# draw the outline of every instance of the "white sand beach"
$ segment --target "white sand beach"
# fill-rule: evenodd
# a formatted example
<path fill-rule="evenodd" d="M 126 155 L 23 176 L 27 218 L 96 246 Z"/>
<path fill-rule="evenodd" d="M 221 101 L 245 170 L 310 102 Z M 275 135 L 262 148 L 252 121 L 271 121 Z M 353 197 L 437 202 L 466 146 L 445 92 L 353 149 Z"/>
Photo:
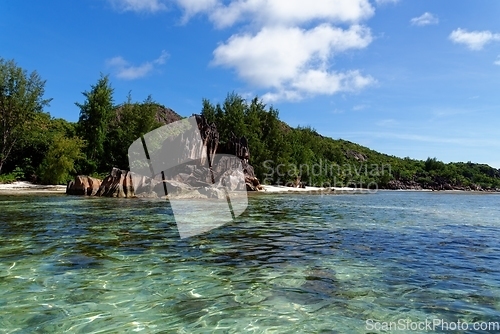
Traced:
<path fill-rule="evenodd" d="M 13 193 L 65 193 L 66 186 L 62 185 L 44 185 L 34 184 L 29 182 L 23 181 L 16 181 L 16 182 L 5 184 L 0 184 L 0 194 Z"/>
<path fill-rule="evenodd" d="M 263 190 L 255 193 L 286 193 L 319 194 L 364 193 L 369 193 L 373 190 L 347 187 L 326 187 L 328 188 L 315 187 L 295 188 L 291 187 L 272 185 L 262 185 Z M 9 184 L 0 184 L 0 194 L 38 193 L 65 193 L 67 187 L 63 185 L 41 185 L 23 181 L 17 181 Z"/>
<path fill-rule="evenodd" d="M 332 194 L 339 193 L 368 193 L 373 192 L 373 190 L 367 189 L 347 187 L 328 187 L 324 188 L 320 187 L 310 187 L 308 186 L 304 188 L 297 188 L 284 186 L 268 185 L 262 185 L 263 189 L 264 190 L 258 193 L 298 193 L 325 194 L 330 193 L 328 194 L 334 193 Z"/>

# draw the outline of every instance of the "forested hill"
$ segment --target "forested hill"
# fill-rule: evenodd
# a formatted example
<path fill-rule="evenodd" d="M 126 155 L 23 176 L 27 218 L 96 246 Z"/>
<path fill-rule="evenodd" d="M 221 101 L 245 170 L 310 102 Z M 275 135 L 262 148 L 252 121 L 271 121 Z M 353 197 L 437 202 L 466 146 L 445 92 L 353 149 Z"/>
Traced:
<path fill-rule="evenodd" d="M 0 183 L 22 179 L 45 183 L 64 184 L 76 174 L 103 176 L 114 167 L 128 169 L 127 149 L 134 140 L 158 127 L 183 118 L 170 109 L 158 104 L 150 96 L 141 102 L 133 102 L 130 93 L 124 103 L 115 103 L 113 90 L 107 76 L 102 76 L 89 90 L 82 93 L 82 101 L 75 102 L 80 110 L 78 123 L 69 122 L 63 119 L 55 119 L 43 111 L 50 101 L 44 97 L 44 82 L 35 71 L 30 74 L 16 65 L 14 61 L 6 61 L 0 58 L 0 155 Z M 471 163 L 444 163 L 434 158 L 429 158 L 425 161 L 390 156 L 344 140 L 336 140 L 319 135 L 314 129 L 307 127 L 292 128 L 280 120 L 278 110 L 265 104 L 257 98 L 248 101 L 231 92 L 221 104 L 214 104 L 204 98 L 199 110 L 193 112 L 203 114 L 210 123 L 216 123 L 222 144 L 234 135 L 247 137 L 250 150 L 250 162 L 262 184 L 290 184 L 298 181 L 311 186 L 350 186 L 366 188 L 411 189 L 430 188 L 434 189 L 495 190 L 500 189 L 500 171 L 487 165 Z"/>
<path fill-rule="evenodd" d="M 235 94 L 229 94 L 223 103 L 214 105 L 209 100 L 203 100 L 202 114 L 211 122 L 217 124 L 222 142 L 229 138 L 231 131 L 238 135 L 247 137 L 250 149 L 250 163 L 254 166 L 257 176 L 263 183 L 282 184 L 292 184 L 299 178 L 302 183 L 312 186 L 346 186 L 368 188 L 395 189 L 422 189 L 449 190 L 453 189 L 470 190 L 498 190 L 500 186 L 500 171 L 487 165 L 471 163 L 444 163 L 432 157 L 424 161 L 387 155 L 348 141 L 321 136 L 313 129 L 309 127 L 292 128 L 279 119 L 278 110 L 268 107 L 256 98 L 249 102 Z"/>

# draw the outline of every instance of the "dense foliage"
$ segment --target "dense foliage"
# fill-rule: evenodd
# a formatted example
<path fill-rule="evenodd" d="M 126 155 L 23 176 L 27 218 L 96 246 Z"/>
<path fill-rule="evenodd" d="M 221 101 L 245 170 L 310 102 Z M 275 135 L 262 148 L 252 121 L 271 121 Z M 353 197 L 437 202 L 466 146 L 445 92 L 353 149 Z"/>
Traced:
<path fill-rule="evenodd" d="M 299 180 L 306 185 L 317 186 L 350 186 L 366 188 L 405 188 L 414 189 L 421 188 L 444 189 L 493 189 L 500 188 L 500 171 L 487 165 L 470 163 L 444 163 L 434 158 L 429 158 L 425 161 L 389 156 L 345 140 L 336 140 L 319 135 L 315 130 L 309 127 L 299 127 L 294 129 L 279 120 L 278 111 L 255 98 L 248 103 L 242 97 L 233 93 L 228 95 L 224 103 L 215 105 L 203 99 L 202 113 L 209 121 L 216 124 L 221 135 L 221 141 L 227 140 L 231 132 L 248 138 L 250 150 L 250 163 L 254 166 L 257 177 L 265 183 L 280 184 L 291 184 Z"/>
<path fill-rule="evenodd" d="M 91 91 L 82 93 L 86 98 L 83 103 L 75 103 L 80 109 L 80 115 L 77 130 L 78 135 L 86 141 L 86 145 L 84 149 L 86 164 L 83 171 L 87 174 L 91 174 L 97 172 L 98 168 L 103 167 L 99 164 L 105 159 L 104 143 L 107 136 L 108 128 L 113 112 L 113 90 L 110 85 L 108 76 L 101 76 L 96 85 L 92 85 Z"/>
<path fill-rule="evenodd" d="M 88 92 L 83 93 L 85 100 L 81 103 L 76 103 L 81 109 L 78 123 L 72 123 L 62 119 L 55 119 L 42 110 L 51 99 L 43 99 L 45 81 L 42 81 L 36 72 L 28 74 L 13 62 L 0 59 L 0 135 L 2 140 L 0 144 L 0 182 L 11 182 L 17 180 L 27 180 L 48 184 L 64 184 L 78 174 L 104 175 L 114 166 L 124 169 L 128 168 L 127 149 L 134 140 L 162 124 L 157 119 L 157 109 L 162 108 L 149 97 L 142 103 L 133 102 L 130 93 L 126 102 L 117 106 L 113 104 L 113 91 L 107 76 L 101 76 Z"/>
<path fill-rule="evenodd" d="M 12 150 L 21 145 L 28 138 L 27 134 L 35 127 L 34 121 L 38 113 L 42 112 L 44 106 L 48 105 L 51 99 L 43 99 L 45 83 L 35 71 L 29 74 L 24 70 L 16 65 L 15 61 L 6 61 L 0 57 L 0 139 L 1 143 L 0 150 L 0 174 L 4 165 L 11 157 Z"/>
<path fill-rule="evenodd" d="M 84 92 L 84 101 L 76 103 L 80 110 L 79 122 L 75 123 L 53 118 L 42 109 L 51 101 L 43 97 L 45 83 L 36 72 L 29 74 L 14 63 L 0 58 L 0 182 L 7 182 L 19 179 L 26 179 L 46 183 L 65 183 L 76 174 L 104 175 L 113 167 L 128 169 L 127 149 L 134 140 L 163 124 L 180 119 L 179 115 L 158 104 L 149 96 L 142 102 L 133 102 L 130 93 L 125 103 L 114 105 L 113 89 L 107 76 L 101 76 L 89 91 Z M 454 188 L 473 189 L 500 189 L 500 171 L 487 165 L 470 163 L 444 163 L 434 158 L 429 158 L 425 161 L 389 156 L 344 140 L 336 140 L 322 136 L 310 127 L 291 128 L 280 120 L 278 110 L 265 104 L 257 98 L 248 101 L 234 93 L 230 93 L 221 105 L 203 99 L 201 112 L 210 123 L 216 123 L 222 144 L 234 134 L 247 137 L 250 149 L 250 162 L 254 167 L 256 175 L 264 184 L 287 184 L 299 182 L 314 186 L 351 186 L 367 188 L 417 188 L 450 189 Z"/>
<path fill-rule="evenodd" d="M 157 118 L 158 111 L 164 108 L 153 101 L 152 97 L 148 96 L 142 103 L 133 102 L 130 93 L 126 102 L 114 108 L 114 115 L 108 125 L 108 129 L 104 144 L 106 156 L 101 162 L 101 172 L 108 172 L 113 167 L 118 167 L 122 169 L 129 169 L 128 162 L 128 148 L 134 141 L 150 131 L 162 125 L 163 125 Z"/>

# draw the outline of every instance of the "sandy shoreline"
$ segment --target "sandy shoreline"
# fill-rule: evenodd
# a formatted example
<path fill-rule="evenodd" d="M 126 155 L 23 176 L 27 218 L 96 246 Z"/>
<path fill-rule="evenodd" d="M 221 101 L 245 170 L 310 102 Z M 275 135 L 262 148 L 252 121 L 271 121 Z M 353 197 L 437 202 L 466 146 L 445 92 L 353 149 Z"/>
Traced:
<path fill-rule="evenodd" d="M 62 185 L 44 185 L 34 184 L 29 182 L 23 181 L 17 181 L 12 183 L 6 184 L 0 184 L 0 194 L 4 194 L 37 193 L 51 193 L 64 194 L 66 190 L 66 186 Z"/>
<path fill-rule="evenodd" d="M 345 187 L 328 187 L 324 188 L 320 187 L 312 187 L 298 188 L 283 186 L 266 185 L 262 185 L 263 190 L 257 193 L 288 193 L 319 194 L 329 194 L 352 193 L 372 193 L 376 190 L 368 189 L 357 188 Z"/>
<path fill-rule="evenodd" d="M 262 185 L 263 190 L 256 192 L 249 192 L 249 195 L 254 194 L 336 194 L 370 194 L 379 191 L 413 192 L 433 192 L 429 189 L 413 190 L 401 190 L 369 189 L 346 187 L 326 187 L 328 188 L 314 187 L 296 188 L 283 186 L 271 185 Z M 9 184 L 0 184 L 0 195 L 17 194 L 44 193 L 51 194 L 65 194 L 66 186 L 62 185 L 41 185 L 23 181 L 17 181 Z M 473 191 L 451 190 L 446 190 L 442 191 L 435 191 L 441 193 L 492 193 L 490 192 Z"/>
<path fill-rule="evenodd" d="M 343 187 L 324 188 L 318 187 L 295 188 L 283 186 L 262 185 L 263 190 L 255 193 L 258 194 L 269 194 L 273 193 L 277 194 L 281 193 L 298 194 L 303 194 L 350 193 L 366 193 L 371 192 L 371 190 L 355 188 Z M 0 184 L 0 194 L 10 194 L 33 193 L 51 193 L 64 194 L 66 190 L 66 186 L 62 185 L 41 185 L 23 181 L 18 181 L 8 184 Z"/>

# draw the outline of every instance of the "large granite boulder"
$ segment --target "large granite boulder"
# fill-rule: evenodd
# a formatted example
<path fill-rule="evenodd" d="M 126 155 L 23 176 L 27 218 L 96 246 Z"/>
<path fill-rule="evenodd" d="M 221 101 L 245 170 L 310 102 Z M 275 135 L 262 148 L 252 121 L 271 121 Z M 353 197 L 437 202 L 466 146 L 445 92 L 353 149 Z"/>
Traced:
<path fill-rule="evenodd" d="M 263 188 L 258 179 L 255 175 L 254 171 L 253 166 L 250 165 L 247 160 L 242 160 L 242 164 L 243 172 L 245 176 L 245 180 L 246 186 L 247 191 L 258 191 L 263 189 Z"/>
<path fill-rule="evenodd" d="M 111 197 L 118 197 L 123 198 L 130 197 L 134 197 L 135 195 L 132 178 L 132 173 L 117 168 L 113 168 L 111 172 L 103 181 L 96 195 L 98 196 Z"/>
<path fill-rule="evenodd" d="M 92 196 L 96 195 L 101 185 L 102 181 L 99 179 L 88 176 L 82 175 L 77 175 L 73 181 L 68 182 L 66 190 L 66 194 L 71 195 L 83 195 Z"/>
<path fill-rule="evenodd" d="M 102 181 L 85 176 L 79 176 L 68 184 L 67 194 L 84 195 L 92 195 L 110 197 L 164 197 L 166 192 L 169 196 L 188 198 L 222 198 L 227 195 L 221 189 L 226 186 L 227 191 L 256 191 L 262 189 L 259 181 L 255 176 L 254 169 L 249 163 L 250 153 L 247 139 L 243 137 L 238 137 L 232 134 L 227 143 L 219 146 L 219 134 L 214 123 L 209 124 L 203 115 L 195 115 L 196 122 L 201 136 L 201 142 L 188 132 L 181 132 L 174 137 L 169 137 L 160 144 L 160 153 L 168 155 L 177 159 L 180 164 L 176 165 L 176 161 L 169 161 L 165 165 L 166 169 L 154 177 L 143 176 L 129 171 L 113 168 L 109 175 Z M 179 147 L 179 152 L 171 152 Z"/>
<path fill-rule="evenodd" d="M 158 192 L 160 182 L 154 179 L 134 173 L 129 171 L 113 168 L 109 175 L 103 180 L 99 189 L 95 195 L 99 196 L 110 197 L 128 198 L 129 197 L 158 197 L 165 196 L 164 191 Z"/>

